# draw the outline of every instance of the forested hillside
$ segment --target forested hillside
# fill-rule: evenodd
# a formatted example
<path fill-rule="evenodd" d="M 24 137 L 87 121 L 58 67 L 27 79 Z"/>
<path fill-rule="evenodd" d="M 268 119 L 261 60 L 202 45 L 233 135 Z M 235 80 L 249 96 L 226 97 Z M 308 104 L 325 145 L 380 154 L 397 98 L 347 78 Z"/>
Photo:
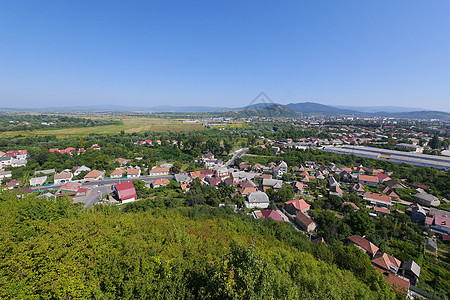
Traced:
<path fill-rule="evenodd" d="M 369 259 L 358 249 L 337 244 L 330 247 L 310 243 L 305 235 L 296 231 L 286 222 L 278 223 L 272 221 L 256 221 L 245 215 L 220 208 L 203 207 L 168 209 L 150 209 L 140 212 L 130 209 L 124 212 L 114 207 L 98 207 L 93 210 L 83 211 L 66 198 L 48 199 L 31 194 L 20 198 L 8 191 L 0 193 L 0 298 L 7 299 L 200 299 L 391 299 L 396 297 L 382 277 L 371 266 Z"/>

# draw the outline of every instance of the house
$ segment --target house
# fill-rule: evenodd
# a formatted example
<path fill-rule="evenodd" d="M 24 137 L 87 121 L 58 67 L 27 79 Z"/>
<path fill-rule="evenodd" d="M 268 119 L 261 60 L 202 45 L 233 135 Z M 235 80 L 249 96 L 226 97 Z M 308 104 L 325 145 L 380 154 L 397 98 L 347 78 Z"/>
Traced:
<path fill-rule="evenodd" d="M 7 178 L 11 178 L 12 176 L 12 171 L 1 171 L 0 174 L 0 182 L 4 180 L 3 179 Z"/>
<path fill-rule="evenodd" d="M 378 251 L 375 255 L 372 260 L 372 264 L 381 269 L 385 271 L 388 271 L 394 273 L 392 274 L 397 274 L 398 271 L 401 265 L 401 261 L 394 257 L 385 253 Z"/>
<path fill-rule="evenodd" d="M 90 148 L 96 150 L 101 150 L 101 147 L 97 144 L 92 145 Z"/>
<path fill-rule="evenodd" d="M 415 286 L 417 283 L 420 276 L 420 273 L 421 269 L 419 265 L 413 261 L 403 262 L 399 271 L 400 274 L 408 279 L 409 279 L 410 283 Z"/>
<path fill-rule="evenodd" d="M 335 186 L 340 187 L 340 183 L 338 182 L 337 181 L 333 176 L 330 176 L 328 179 L 328 183 L 329 187 L 333 187 Z"/>
<path fill-rule="evenodd" d="M 266 193 L 257 191 L 259 192 L 255 192 L 251 193 L 247 196 L 247 200 L 245 202 L 246 207 L 250 209 L 253 208 L 267 208 L 269 205 L 269 198 Z"/>
<path fill-rule="evenodd" d="M 294 192 L 297 193 L 302 194 L 304 191 L 304 184 L 300 182 L 296 181 L 295 183 L 294 181 Z"/>
<path fill-rule="evenodd" d="M 126 203 L 131 202 L 136 200 L 137 196 L 134 185 L 131 181 L 127 181 L 129 182 L 118 183 L 120 184 L 114 184 L 112 187 L 115 192 L 116 192 L 117 196 L 122 203 Z"/>
<path fill-rule="evenodd" d="M 48 175 L 52 174 L 56 172 L 55 169 L 48 169 L 46 170 L 42 170 L 36 171 L 34 172 L 34 176 L 40 175 L 41 174 Z"/>
<path fill-rule="evenodd" d="M 65 183 L 69 181 L 73 178 L 73 174 L 70 172 L 60 172 L 62 173 L 55 174 L 54 177 L 54 184 L 57 185 Z"/>
<path fill-rule="evenodd" d="M 189 174 L 192 179 L 199 178 L 201 180 L 205 178 L 205 174 L 204 176 L 200 171 L 193 171 L 189 173 Z"/>
<path fill-rule="evenodd" d="M 374 205 L 373 209 L 377 214 L 378 215 L 390 215 L 391 213 L 389 209 L 387 208 L 375 206 Z"/>
<path fill-rule="evenodd" d="M 443 215 L 437 214 L 434 217 L 433 222 L 431 226 L 432 229 L 442 232 L 446 234 L 450 234 L 450 216 L 449 218 L 447 213 L 447 215 Z"/>
<path fill-rule="evenodd" d="M 422 205 L 427 207 L 434 206 L 439 206 L 440 204 L 440 200 L 436 197 L 433 195 L 429 194 L 421 189 L 418 189 L 419 193 L 418 193 L 414 196 L 414 200 L 418 203 Z"/>
<path fill-rule="evenodd" d="M 0 169 L 2 169 L 6 167 L 6 166 L 10 166 L 12 161 L 12 157 L 8 156 L 2 156 L 4 157 L 0 157 Z"/>
<path fill-rule="evenodd" d="M 365 192 L 365 190 L 362 184 L 358 183 L 357 183 L 353 185 L 352 188 L 355 191 L 360 195 L 363 195 Z"/>
<path fill-rule="evenodd" d="M 316 228 L 317 226 L 315 222 L 306 214 L 299 211 L 296 215 L 294 221 L 304 230 L 310 233 L 311 232 L 313 232 Z"/>
<path fill-rule="evenodd" d="M 373 204 L 377 205 L 392 206 L 393 204 L 390 197 L 386 195 L 378 194 L 379 193 L 366 192 L 363 197 L 363 199 L 372 203 Z"/>
<path fill-rule="evenodd" d="M 347 238 L 350 244 L 353 244 L 362 250 L 366 253 L 372 258 L 374 257 L 377 252 L 378 252 L 379 248 L 369 241 L 362 237 L 358 235 L 354 235 Z"/>
<path fill-rule="evenodd" d="M 386 276 L 386 281 L 396 290 L 404 294 L 408 294 L 408 293 L 410 286 L 410 281 L 407 277 L 398 276 L 390 272 L 384 272 L 386 273 L 382 273 Z"/>
<path fill-rule="evenodd" d="M 358 181 L 360 184 L 372 186 L 377 186 L 379 182 L 379 181 L 378 177 L 369 175 L 358 175 Z"/>
<path fill-rule="evenodd" d="M 181 184 L 183 184 L 188 183 L 192 181 L 191 177 L 189 177 L 189 175 L 185 173 L 178 173 L 180 174 L 175 174 L 174 177 L 175 181 Z"/>
<path fill-rule="evenodd" d="M 343 197 L 343 193 L 342 189 L 338 186 L 332 186 L 329 193 L 330 195 L 334 195 L 342 198 Z"/>
<path fill-rule="evenodd" d="M 377 179 L 378 177 L 379 183 L 382 183 L 391 179 L 388 175 L 381 173 L 380 173 L 376 175 Z"/>
<path fill-rule="evenodd" d="M 268 219 L 270 218 L 274 220 L 275 221 L 284 221 L 280 214 L 275 210 L 271 210 L 267 209 L 266 210 L 256 211 L 252 212 L 252 216 L 256 219 L 265 218 L 263 219 Z"/>
<path fill-rule="evenodd" d="M 84 181 L 88 182 L 91 181 L 96 181 L 102 179 L 104 175 L 104 171 L 94 170 L 93 170 L 84 176 Z"/>
<path fill-rule="evenodd" d="M 436 252 L 438 248 L 437 243 L 437 242 L 432 239 L 429 238 L 425 240 L 425 247 L 429 250 L 435 252 Z"/>
<path fill-rule="evenodd" d="M 418 204 L 414 204 L 410 207 L 411 209 L 411 218 L 412 222 L 418 223 L 419 225 L 423 225 L 425 224 L 426 214 L 425 210 Z"/>
<path fill-rule="evenodd" d="M 403 184 L 395 180 L 391 179 L 391 180 L 384 181 L 384 185 L 387 186 L 392 189 L 403 189 L 407 187 Z"/>
<path fill-rule="evenodd" d="M 135 178 L 140 177 L 141 173 L 141 172 L 140 168 L 129 168 L 131 169 L 127 169 L 127 178 Z"/>
<path fill-rule="evenodd" d="M 114 161 L 118 163 L 119 163 L 120 166 L 122 166 L 128 163 L 129 162 L 131 161 L 129 159 L 119 158 Z"/>
<path fill-rule="evenodd" d="M 151 183 L 152 187 L 152 188 L 156 188 L 170 184 L 170 180 L 165 178 L 161 178 L 163 179 L 158 179 Z"/>
<path fill-rule="evenodd" d="M 47 180 L 47 176 L 42 176 L 44 177 L 40 177 L 30 178 L 29 182 L 30 186 L 39 186 L 43 185 L 46 181 Z"/>
<path fill-rule="evenodd" d="M 12 189 L 17 186 L 21 184 L 21 181 L 20 181 L 13 179 L 6 183 L 6 185 L 8 189 Z"/>
<path fill-rule="evenodd" d="M 27 162 L 27 159 L 26 158 L 22 158 L 18 159 L 17 158 L 13 158 L 12 160 L 11 158 L 11 166 L 14 167 L 21 167 L 26 166 Z"/>
<path fill-rule="evenodd" d="M 222 179 L 219 177 L 206 177 L 206 181 L 212 186 L 217 187 L 220 182 L 222 182 Z"/>
<path fill-rule="evenodd" d="M 66 182 L 59 190 L 57 193 L 57 196 L 70 195 L 76 195 L 82 184 L 83 183 L 75 182 Z"/>
<path fill-rule="evenodd" d="M 396 192 L 395 194 L 395 191 L 388 187 L 385 187 L 383 191 L 383 193 L 395 200 L 401 199 L 400 198 Z"/>
<path fill-rule="evenodd" d="M 126 170 L 124 169 L 118 169 L 120 168 L 116 169 L 110 174 L 110 178 L 113 179 L 122 178 L 124 173 L 126 173 Z"/>
<path fill-rule="evenodd" d="M 282 180 L 272 179 L 263 179 L 262 186 L 263 186 L 263 190 L 265 191 L 269 188 L 276 190 L 280 189 L 282 186 L 283 182 Z"/>
<path fill-rule="evenodd" d="M 429 189 L 430 187 L 430 186 L 422 184 L 415 182 L 412 185 L 413 187 L 422 189 L 423 190 Z"/>
<path fill-rule="evenodd" d="M 156 167 L 152 169 L 151 169 L 149 173 L 149 176 L 162 176 L 169 175 L 170 171 L 170 168 L 168 167 L 159 167 L 161 168 Z"/>
<path fill-rule="evenodd" d="M 184 183 L 186 184 L 181 184 L 180 189 L 181 187 L 182 191 L 186 192 L 190 190 L 190 184 L 188 183 Z"/>
<path fill-rule="evenodd" d="M 309 211 L 310 207 L 311 206 L 302 199 L 295 199 L 285 202 L 285 207 L 286 211 L 293 215 L 296 215 L 298 211 L 305 213 Z"/>
<path fill-rule="evenodd" d="M 76 168 L 74 172 L 74 176 L 78 176 L 79 175 L 83 172 L 89 172 L 92 170 L 88 167 L 83 165 L 83 166 Z"/>
<path fill-rule="evenodd" d="M 349 206 L 353 207 L 354 211 L 356 211 L 360 209 L 355 203 L 351 202 L 350 202 L 344 201 L 346 202 L 343 202 L 344 207 L 345 205 L 349 205 Z"/>
<path fill-rule="evenodd" d="M 257 192 L 257 189 L 254 187 L 245 187 L 247 188 L 243 188 L 240 192 L 243 196 L 246 196 L 252 193 Z"/>

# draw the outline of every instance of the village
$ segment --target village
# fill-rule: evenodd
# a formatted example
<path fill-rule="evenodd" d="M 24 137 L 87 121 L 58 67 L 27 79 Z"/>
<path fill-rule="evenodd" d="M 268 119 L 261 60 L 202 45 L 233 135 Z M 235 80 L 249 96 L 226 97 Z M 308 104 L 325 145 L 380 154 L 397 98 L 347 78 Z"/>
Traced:
<path fill-rule="evenodd" d="M 141 200 L 133 182 L 142 181 L 147 189 L 163 189 L 168 186 L 175 187 L 182 193 L 188 193 L 192 185 L 205 185 L 219 190 L 228 188 L 227 201 L 218 204 L 231 207 L 236 211 L 243 210 L 255 219 L 270 219 L 281 222 L 290 222 L 294 228 L 307 235 L 313 243 L 327 243 L 323 236 L 318 235 L 318 229 L 321 225 L 314 216 L 314 203 L 321 198 L 337 197 L 343 199 L 350 193 L 359 197 L 358 204 L 350 201 L 342 201 L 341 206 L 349 214 L 355 213 L 362 209 L 366 210 L 371 218 L 396 217 L 407 214 L 414 223 L 428 227 L 433 234 L 424 233 L 425 248 L 432 253 L 437 253 L 437 239 L 447 243 L 450 239 L 450 212 L 438 209 L 440 204 L 449 202 L 446 198 L 441 199 L 427 192 L 429 186 L 416 182 L 409 186 L 405 183 L 391 178 L 394 174 L 380 169 L 368 168 L 360 164 L 354 163 L 350 165 L 320 164 L 313 161 L 306 161 L 304 165 L 289 165 L 282 160 L 277 163 L 271 162 L 267 165 L 246 163 L 248 148 L 242 148 L 231 153 L 231 158 L 226 162 L 217 158 L 210 152 L 202 155 L 198 162 L 205 168 L 194 171 L 185 172 L 170 162 L 162 163 L 152 168 L 141 169 L 131 164 L 131 159 L 117 157 L 114 162 L 118 167 L 108 174 L 103 170 L 92 169 L 86 166 L 77 166 L 58 173 L 53 169 L 37 170 L 34 177 L 27 179 L 29 184 L 27 188 L 18 180 L 10 180 L 11 171 L 0 171 L 0 179 L 6 181 L 3 187 L 13 192 L 19 197 L 24 193 L 38 193 L 38 196 L 52 197 L 71 196 L 75 203 L 80 202 L 87 206 L 98 204 L 120 205 Z M 360 235 L 347 236 L 346 242 L 357 246 L 369 256 L 375 269 L 384 274 L 388 282 L 404 293 L 415 293 L 419 290 L 413 288 L 420 277 L 420 266 L 414 261 L 401 261 L 390 254 L 381 251 L 378 246 Z M 1 154 L 2 167 L 19 167 L 27 164 L 27 150 L 12 150 Z M 289 139 L 284 142 L 275 142 L 268 140 L 259 149 L 271 149 L 279 153 L 295 144 Z M 48 152 L 57 152 L 61 154 L 79 155 L 87 151 L 71 147 L 64 149 L 51 148 Z M 400 196 L 405 190 L 414 191 L 413 201 L 407 201 Z M 140 145 L 152 145 L 152 140 L 134 142 Z M 101 151 L 101 146 L 93 144 L 90 151 Z M 342 213 L 336 212 L 338 219 L 343 217 Z M 177 145 L 177 141 L 170 141 L 173 145 Z M 318 188 L 326 186 L 326 190 Z"/>

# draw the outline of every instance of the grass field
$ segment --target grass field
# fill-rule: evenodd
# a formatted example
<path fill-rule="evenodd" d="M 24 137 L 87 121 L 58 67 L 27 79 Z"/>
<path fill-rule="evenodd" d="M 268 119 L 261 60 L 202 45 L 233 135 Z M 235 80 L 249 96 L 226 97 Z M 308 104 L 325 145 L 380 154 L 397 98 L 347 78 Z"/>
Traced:
<path fill-rule="evenodd" d="M 150 131 L 163 132 L 167 130 L 172 131 L 180 131 L 201 130 L 205 128 L 200 123 L 183 123 L 182 120 L 142 117 L 133 117 L 129 116 L 119 117 L 106 116 L 100 117 L 95 117 L 89 116 L 94 119 L 105 118 L 119 120 L 123 121 L 123 125 L 111 125 L 88 127 L 57 129 L 26 131 L 12 131 L 0 133 L 1 137 L 10 136 L 14 136 L 21 135 L 25 136 L 46 135 L 69 136 L 85 136 L 92 133 L 101 134 L 118 134 L 122 131 L 129 133 Z"/>

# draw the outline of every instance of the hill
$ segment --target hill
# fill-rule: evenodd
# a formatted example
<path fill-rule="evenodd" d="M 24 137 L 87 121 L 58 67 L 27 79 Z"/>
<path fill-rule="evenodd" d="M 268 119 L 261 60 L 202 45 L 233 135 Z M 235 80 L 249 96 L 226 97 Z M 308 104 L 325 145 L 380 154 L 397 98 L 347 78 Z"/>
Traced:
<path fill-rule="evenodd" d="M 113 207 L 98 207 L 91 211 L 82 211 L 65 197 L 52 200 L 30 196 L 18 198 L 11 192 L 0 193 L 1 232 L 0 298 L 35 299 L 264 299 L 322 299 L 326 298 L 343 299 L 391 299 L 396 297 L 382 277 L 371 267 L 369 257 L 355 247 L 315 245 L 285 222 L 263 221 L 254 220 L 245 214 L 236 214 L 229 209 L 200 207 L 172 209 L 148 209 L 139 202 L 133 203 L 121 211 Z M 339 269 L 335 262 L 344 262 L 348 270 Z"/>

